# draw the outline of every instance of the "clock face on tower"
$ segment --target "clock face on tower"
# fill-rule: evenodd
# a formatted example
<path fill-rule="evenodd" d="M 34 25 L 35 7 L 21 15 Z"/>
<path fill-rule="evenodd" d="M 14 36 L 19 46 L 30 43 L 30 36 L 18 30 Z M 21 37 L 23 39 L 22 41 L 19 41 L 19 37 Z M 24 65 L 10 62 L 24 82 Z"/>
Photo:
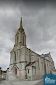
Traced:
<path fill-rule="evenodd" d="M 18 50 L 18 47 L 17 48 Z"/>

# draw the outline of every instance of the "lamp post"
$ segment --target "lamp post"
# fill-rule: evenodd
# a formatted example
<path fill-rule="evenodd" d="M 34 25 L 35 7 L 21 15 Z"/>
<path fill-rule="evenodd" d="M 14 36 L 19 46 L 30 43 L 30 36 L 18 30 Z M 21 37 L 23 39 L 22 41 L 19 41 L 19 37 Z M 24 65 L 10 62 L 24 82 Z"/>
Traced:
<path fill-rule="evenodd" d="M 0 68 L 0 84 L 1 82 L 1 66 Z"/>

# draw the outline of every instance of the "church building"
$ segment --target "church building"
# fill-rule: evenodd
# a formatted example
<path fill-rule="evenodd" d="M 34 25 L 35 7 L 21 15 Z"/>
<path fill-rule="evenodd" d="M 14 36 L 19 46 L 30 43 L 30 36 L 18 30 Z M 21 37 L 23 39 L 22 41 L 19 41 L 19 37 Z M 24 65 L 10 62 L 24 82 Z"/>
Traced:
<path fill-rule="evenodd" d="M 16 34 L 15 37 L 15 44 L 11 52 L 10 53 L 10 64 L 8 69 L 7 70 L 7 80 L 12 80 L 16 79 L 21 80 L 26 80 L 26 79 L 30 80 L 34 80 L 43 78 L 43 75 L 46 74 L 50 73 L 50 71 L 54 74 L 56 74 L 55 65 L 54 67 L 54 62 L 50 54 L 50 51 L 49 53 L 40 55 L 31 50 L 32 49 L 27 48 L 26 43 L 26 35 L 22 25 L 22 16 L 21 18 L 20 25 L 19 29 L 18 29 Z"/>

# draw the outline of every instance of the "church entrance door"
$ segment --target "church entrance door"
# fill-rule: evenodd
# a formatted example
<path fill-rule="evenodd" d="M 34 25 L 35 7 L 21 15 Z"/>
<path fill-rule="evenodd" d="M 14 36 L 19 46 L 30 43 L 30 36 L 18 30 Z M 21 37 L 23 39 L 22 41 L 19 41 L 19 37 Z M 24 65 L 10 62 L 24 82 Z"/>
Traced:
<path fill-rule="evenodd" d="M 15 69 L 15 75 L 17 75 L 17 69 Z"/>

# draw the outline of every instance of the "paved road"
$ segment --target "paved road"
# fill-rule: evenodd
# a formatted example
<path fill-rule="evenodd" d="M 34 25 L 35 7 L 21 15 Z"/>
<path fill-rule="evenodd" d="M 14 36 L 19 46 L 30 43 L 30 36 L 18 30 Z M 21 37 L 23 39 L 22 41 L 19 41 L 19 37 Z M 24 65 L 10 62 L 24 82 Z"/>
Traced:
<path fill-rule="evenodd" d="M 37 80 L 35 81 L 21 81 L 17 82 L 7 81 L 1 81 L 1 84 L 0 85 L 43 85 L 42 82 L 43 84 L 43 80 Z M 39 82 L 40 82 L 40 83 L 39 84 Z"/>
<path fill-rule="evenodd" d="M 43 80 L 41 81 L 34 85 L 43 85 Z"/>

